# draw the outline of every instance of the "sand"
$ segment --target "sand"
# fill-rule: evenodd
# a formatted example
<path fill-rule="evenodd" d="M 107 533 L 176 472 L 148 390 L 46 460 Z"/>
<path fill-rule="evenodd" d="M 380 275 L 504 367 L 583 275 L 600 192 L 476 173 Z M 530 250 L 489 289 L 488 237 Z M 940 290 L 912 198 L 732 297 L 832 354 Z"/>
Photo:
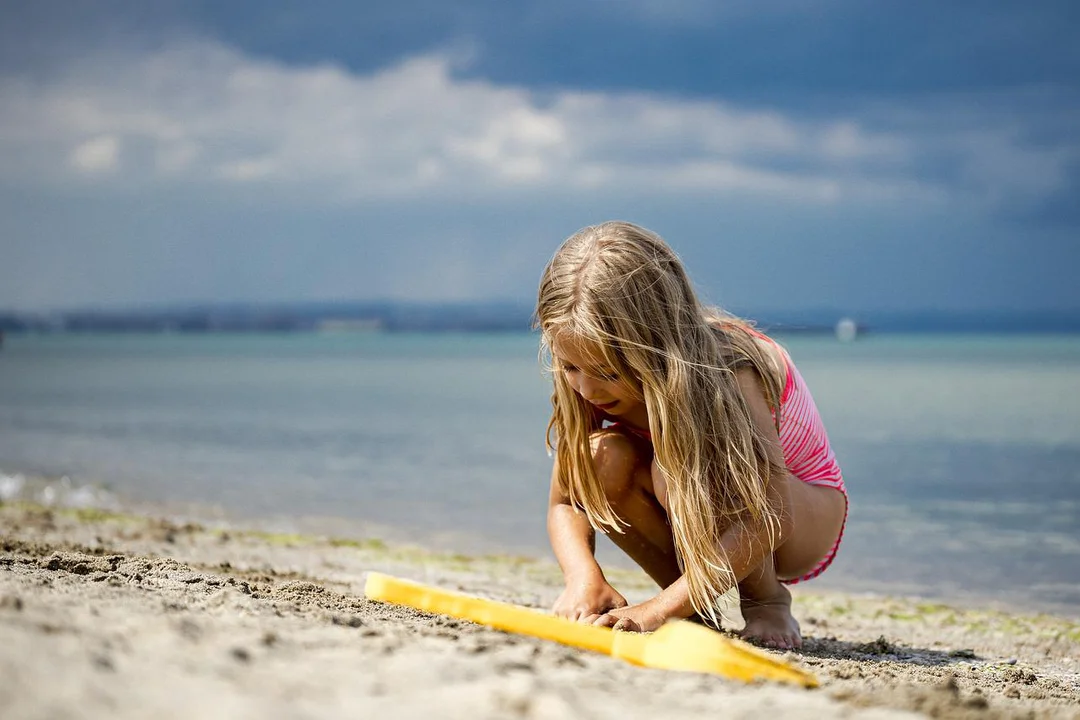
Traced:
<path fill-rule="evenodd" d="M 466 557 L 369 541 L 278 535 L 125 514 L 0 504 L 0 718 L 255 718 L 282 717 L 567 718 L 794 717 L 1080 718 L 1080 623 L 1052 616 L 954 607 L 907 599 L 796 590 L 796 606 L 807 640 L 802 652 L 783 655 L 818 674 L 822 687 L 809 691 L 773 683 L 749 685 L 712 676 L 637 668 L 608 657 L 363 599 L 362 587 L 368 571 L 380 571 L 489 598 L 547 608 L 560 590 L 558 569 L 550 562 L 508 557 Z M 612 580 L 632 601 L 646 598 L 651 590 L 642 575 L 620 571 Z"/>

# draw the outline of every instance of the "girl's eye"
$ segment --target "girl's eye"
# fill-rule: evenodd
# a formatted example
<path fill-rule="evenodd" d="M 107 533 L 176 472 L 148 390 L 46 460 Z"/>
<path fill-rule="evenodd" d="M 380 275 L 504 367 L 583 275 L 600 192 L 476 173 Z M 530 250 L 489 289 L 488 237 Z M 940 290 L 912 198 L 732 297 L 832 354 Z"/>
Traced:
<path fill-rule="evenodd" d="M 603 372 L 596 372 L 590 371 L 588 374 L 593 377 L 608 382 L 615 382 L 619 380 L 619 374 L 611 372 L 607 373 Z M 563 364 L 561 367 L 562 371 L 567 373 L 582 372 L 577 366 L 567 364 Z"/>

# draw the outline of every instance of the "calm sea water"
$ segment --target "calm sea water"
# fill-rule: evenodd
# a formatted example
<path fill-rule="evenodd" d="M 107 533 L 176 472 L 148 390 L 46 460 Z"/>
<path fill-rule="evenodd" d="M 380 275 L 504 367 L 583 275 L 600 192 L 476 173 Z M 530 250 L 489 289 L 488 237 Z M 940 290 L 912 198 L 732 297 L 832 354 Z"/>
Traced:
<path fill-rule="evenodd" d="M 547 554 L 544 517 L 550 462 L 543 445 L 550 382 L 538 367 L 535 336 L 356 334 L 253 336 L 9 336 L 0 352 L 0 497 L 28 491 L 18 474 L 69 478 L 38 489 L 48 498 L 65 493 L 78 501 L 102 499 L 86 488 L 102 487 L 122 502 L 211 509 L 236 519 L 355 528 L 475 551 Z M 870 336 L 846 345 L 827 338 L 782 337 L 815 395 L 849 485 L 852 505 L 848 531 L 837 562 L 815 586 L 962 598 L 1047 609 L 1080 616 L 1080 337 Z"/>

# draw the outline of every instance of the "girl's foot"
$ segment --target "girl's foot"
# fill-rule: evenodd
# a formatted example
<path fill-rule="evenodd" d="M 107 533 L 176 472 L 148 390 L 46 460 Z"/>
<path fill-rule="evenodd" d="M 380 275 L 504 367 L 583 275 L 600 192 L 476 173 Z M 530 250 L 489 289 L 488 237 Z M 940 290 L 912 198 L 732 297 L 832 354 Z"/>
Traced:
<path fill-rule="evenodd" d="M 741 611 L 746 624 L 740 634 L 743 639 L 758 645 L 769 648 L 787 650 L 801 648 L 802 640 L 799 625 L 791 613 L 791 594 L 783 585 L 777 584 L 777 592 L 770 597 L 764 598 L 744 597 L 741 601 Z"/>

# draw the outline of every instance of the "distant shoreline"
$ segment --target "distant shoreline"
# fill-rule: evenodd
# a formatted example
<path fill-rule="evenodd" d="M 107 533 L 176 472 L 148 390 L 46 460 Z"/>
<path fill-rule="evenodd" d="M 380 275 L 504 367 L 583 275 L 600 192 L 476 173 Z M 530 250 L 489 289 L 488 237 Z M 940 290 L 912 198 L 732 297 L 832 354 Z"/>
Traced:
<path fill-rule="evenodd" d="M 433 335 L 473 334 L 480 335 L 528 335 L 536 333 L 528 326 L 495 324 L 446 324 L 381 326 L 376 324 L 336 324 L 332 327 L 285 327 L 255 324 L 248 326 L 210 327 L 191 327 L 160 324 L 100 322 L 64 327 L 33 325 L 29 324 L 0 327 L 0 343 L 6 337 L 31 336 L 209 336 L 306 335 L 310 336 Z M 948 335 L 1069 336 L 1080 335 L 1080 324 L 1022 326 L 994 324 L 980 325 L 941 325 L 918 327 L 905 325 L 858 325 L 856 337 L 907 335 Z M 836 327 L 757 322 L 757 327 L 763 331 L 780 336 L 837 336 Z"/>
<path fill-rule="evenodd" d="M 365 302 L 165 306 L 146 308 L 89 308 L 46 312 L 0 311 L 0 332 L 15 333 L 250 333 L 254 332 L 301 333 L 423 332 L 504 333 L 529 332 L 532 326 L 532 306 L 518 301 L 447 303 Z M 859 335 L 867 333 L 1042 333 L 1065 334 L 1080 333 L 1080 311 L 937 311 L 924 309 L 905 311 L 858 311 L 829 308 L 759 311 L 737 308 L 732 311 L 773 332 L 788 334 L 834 334 L 841 323 L 854 327 Z"/>

